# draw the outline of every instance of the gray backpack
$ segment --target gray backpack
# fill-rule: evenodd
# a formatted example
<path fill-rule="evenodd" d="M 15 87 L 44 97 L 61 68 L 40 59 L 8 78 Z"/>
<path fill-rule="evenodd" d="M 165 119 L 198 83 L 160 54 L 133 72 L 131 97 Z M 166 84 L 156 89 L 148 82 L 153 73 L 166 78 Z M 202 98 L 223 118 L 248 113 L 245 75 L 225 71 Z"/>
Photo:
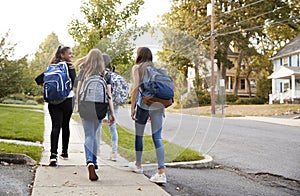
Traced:
<path fill-rule="evenodd" d="M 102 76 L 98 75 L 92 75 L 85 79 L 82 84 L 79 95 L 79 102 L 78 107 L 79 113 L 82 118 L 95 118 L 102 119 L 106 116 L 108 105 L 108 100 L 109 98 L 107 94 L 107 85 L 105 80 Z"/>

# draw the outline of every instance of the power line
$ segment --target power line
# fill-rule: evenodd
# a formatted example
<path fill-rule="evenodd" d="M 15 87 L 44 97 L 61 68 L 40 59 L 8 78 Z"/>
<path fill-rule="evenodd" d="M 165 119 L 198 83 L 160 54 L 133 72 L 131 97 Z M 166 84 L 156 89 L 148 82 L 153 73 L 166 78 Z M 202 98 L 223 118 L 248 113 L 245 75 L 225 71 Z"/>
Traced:
<path fill-rule="evenodd" d="M 262 16 L 276 11 L 283 8 L 287 7 L 289 5 L 284 6 L 279 8 L 277 8 L 275 9 L 261 14 L 251 17 L 242 21 L 239 21 L 235 23 L 233 23 L 221 29 L 222 30 L 226 29 L 227 28 L 231 27 L 235 25 L 238 25 L 245 22 L 256 18 Z"/>
<path fill-rule="evenodd" d="M 222 13 L 218 15 L 219 17 L 219 15 L 222 16 L 229 13 L 242 9 L 243 9 L 250 6 L 254 5 L 263 1 L 265 0 L 259 0 L 259 1 L 251 3 L 246 5 L 232 10 Z"/>
<path fill-rule="evenodd" d="M 216 35 L 217 37 L 220 36 L 228 35 L 238 33 L 244 31 L 249 31 L 265 27 L 267 25 L 271 25 L 284 22 L 287 21 L 296 19 L 300 19 L 300 16 L 292 18 L 290 18 L 279 21 L 276 21 L 265 24 L 258 26 L 248 28 L 244 29 L 241 29 L 229 32 L 218 34 Z"/>

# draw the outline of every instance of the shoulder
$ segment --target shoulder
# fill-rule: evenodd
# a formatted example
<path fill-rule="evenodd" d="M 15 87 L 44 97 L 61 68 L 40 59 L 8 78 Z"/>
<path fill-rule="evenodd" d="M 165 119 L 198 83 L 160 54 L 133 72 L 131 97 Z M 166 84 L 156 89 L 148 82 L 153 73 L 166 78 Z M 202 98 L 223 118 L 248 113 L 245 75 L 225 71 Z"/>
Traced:
<path fill-rule="evenodd" d="M 138 69 L 140 66 L 140 64 L 136 64 L 131 68 L 134 69 Z"/>
<path fill-rule="evenodd" d="M 135 64 L 132 68 L 132 72 L 134 73 L 138 71 L 140 66 L 140 64 Z"/>

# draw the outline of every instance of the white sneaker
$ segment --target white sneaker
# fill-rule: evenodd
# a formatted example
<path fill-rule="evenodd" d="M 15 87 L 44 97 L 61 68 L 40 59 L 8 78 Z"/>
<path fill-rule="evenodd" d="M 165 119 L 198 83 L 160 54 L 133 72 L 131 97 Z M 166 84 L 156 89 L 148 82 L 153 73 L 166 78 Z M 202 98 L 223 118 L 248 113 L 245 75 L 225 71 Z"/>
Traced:
<path fill-rule="evenodd" d="M 167 179 L 165 173 L 161 174 L 156 173 L 156 174 L 152 176 L 149 180 L 152 182 L 157 183 L 167 183 Z"/>
<path fill-rule="evenodd" d="M 111 157 L 110 157 L 112 161 L 117 161 L 117 152 L 112 152 L 111 155 Z"/>
<path fill-rule="evenodd" d="M 130 162 L 128 165 L 129 169 L 136 173 L 141 174 L 143 174 L 143 168 L 142 167 L 138 168 L 135 163 L 136 162 Z"/>

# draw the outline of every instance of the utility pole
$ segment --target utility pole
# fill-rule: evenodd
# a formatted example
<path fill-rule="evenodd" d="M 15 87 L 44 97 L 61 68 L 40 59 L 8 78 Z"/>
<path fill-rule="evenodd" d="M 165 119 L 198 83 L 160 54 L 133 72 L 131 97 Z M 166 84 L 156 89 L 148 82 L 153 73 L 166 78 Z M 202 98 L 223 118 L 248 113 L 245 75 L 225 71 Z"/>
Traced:
<path fill-rule="evenodd" d="M 214 7 L 214 0 L 211 0 L 211 31 L 210 38 L 211 36 L 210 44 L 210 48 L 211 66 L 211 112 L 214 116 L 215 112 L 215 86 L 214 69 L 214 41 L 215 37 L 214 26 L 214 18 L 215 14 Z"/>

